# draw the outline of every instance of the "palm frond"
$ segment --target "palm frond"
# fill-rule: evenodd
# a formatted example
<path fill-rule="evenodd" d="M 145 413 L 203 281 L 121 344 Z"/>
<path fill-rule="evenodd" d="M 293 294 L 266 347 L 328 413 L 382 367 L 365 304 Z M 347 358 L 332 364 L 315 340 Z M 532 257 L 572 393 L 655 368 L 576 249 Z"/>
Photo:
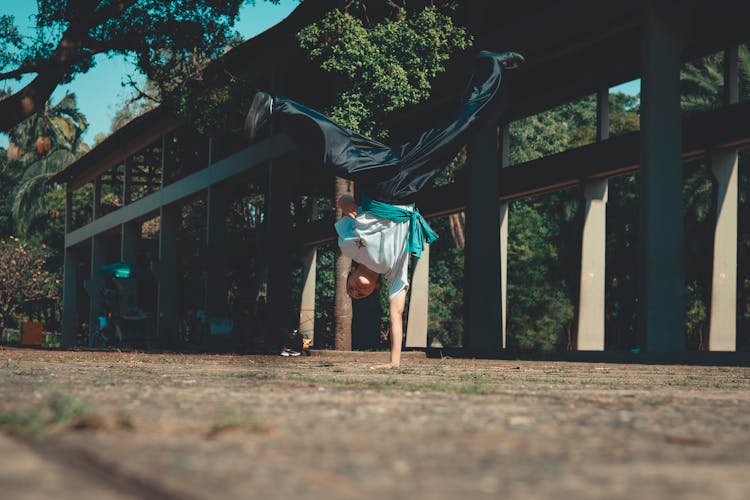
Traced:
<path fill-rule="evenodd" d="M 21 230 L 25 231 L 33 220 L 44 212 L 45 195 L 51 188 L 45 183 L 53 175 L 76 159 L 75 155 L 69 150 L 58 147 L 45 156 L 27 165 L 22 176 L 13 193 L 13 198 L 11 206 L 11 210 Z"/>

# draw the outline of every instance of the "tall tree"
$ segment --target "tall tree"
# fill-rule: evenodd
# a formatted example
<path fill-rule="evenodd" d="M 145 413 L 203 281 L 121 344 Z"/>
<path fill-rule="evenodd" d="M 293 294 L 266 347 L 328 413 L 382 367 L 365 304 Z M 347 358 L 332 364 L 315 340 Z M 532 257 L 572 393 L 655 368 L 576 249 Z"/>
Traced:
<path fill-rule="evenodd" d="M 455 24 L 449 14 L 449 4 L 442 2 L 414 11 L 406 8 L 406 2 L 389 2 L 390 8 L 383 19 L 369 19 L 364 6 L 364 1 L 350 1 L 344 9 L 331 11 L 321 20 L 301 30 L 298 36 L 299 43 L 322 68 L 338 77 L 342 88 L 335 105 L 328 110 L 329 117 L 353 130 L 380 139 L 385 139 L 388 134 L 382 122 L 388 113 L 429 98 L 432 79 L 444 70 L 444 65 L 454 51 L 467 48 L 472 40 L 465 29 Z M 351 261 L 339 253 L 335 264 L 336 274 L 334 323 L 336 348 L 343 349 L 351 346 L 351 301 L 346 292 L 346 277 Z M 333 189 L 335 198 L 351 193 L 351 184 L 338 178 Z"/>
<path fill-rule="evenodd" d="M 242 4 L 251 0 L 38 0 L 35 37 L 22 36 L 12 16 L 0 15 L 0 81 L 18 79 L 26 75 L 37 75 L 25 87 L 0 101 L 0 131 L 8 131 L 26 118 L 41 110 L 59 84 L 69 82 L 76 74 L 84 73 L 94 66 L 96 56 L 121 54 L 133 58 L 143 73 L 167 91 L 177 88 L 208 61 L 221 54 L 231 39 L 230 29 L 237 17 Z M 266 0 L 275 3 L 279 0 Z"/>
<path fill-rule="evenodd" d="M 41 213 L 45 202 L 45 194 L 49 189 L 45 182 L 50 177 L 76 159 L 81 152 L 81 137 L 88 125 L 86 118 L 78 109 L 75 95 L 69 92 L 56 104 L 45 103 L 42 109 L 16 126 L 10 133 L 11 143 L 16 149 L 16 153 L 7 167 L 15 185 L 12 195 L 12 212 L 18 229 L 25 230 L 32 219 Z"/>

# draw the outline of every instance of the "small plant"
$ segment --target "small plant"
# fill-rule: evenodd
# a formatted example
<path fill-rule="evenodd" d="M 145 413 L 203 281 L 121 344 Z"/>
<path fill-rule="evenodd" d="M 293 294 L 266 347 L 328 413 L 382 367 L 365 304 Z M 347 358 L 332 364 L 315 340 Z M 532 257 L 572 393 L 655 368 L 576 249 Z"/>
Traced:
<path fill-rule="evenodd" d="M 226 433 L 240 432 L 241 433 L 264 433 L 269 431 L 268 426 L 250 415 L 238 414 L 229 414 L 212 425 L 207 436 L 213 438 Z"/>
<path fill-rule="evenodd" d="M 10 435 L 37 438 L 53 430 L 92 428 L 98 428 L 102 426 L 102 419 L 88 406 L 73 396 L 57 393 L 43 407 L 36 409 L 23 409 L 0 412 L 0 431 Z"/>

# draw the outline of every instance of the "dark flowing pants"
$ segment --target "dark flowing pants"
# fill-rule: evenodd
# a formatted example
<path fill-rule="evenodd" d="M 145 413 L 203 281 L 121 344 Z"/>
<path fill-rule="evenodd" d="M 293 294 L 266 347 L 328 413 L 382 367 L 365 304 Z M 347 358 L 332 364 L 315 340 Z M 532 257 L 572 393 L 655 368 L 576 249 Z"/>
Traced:
<path fill-rule="evenodd" d="M 420 135 L 398 147 L 392 148 L 339 125 L 320 113 L 284 97 L 276 97 L 274 101 L 273 120 L 279 124 L 279 129 L 291 137 L 307 160 L 319 163 L 322 167 L 338 176 L 357 182 L 369 197 L 388 203 L 406 202 L 440 172 L 457 154 L 467 141 L 469 136 L 486 123 L 499 119 L 500 101 L 499 91 L 503 70 L 502 65 L 493 53 L 480 52 L 467 94 L 457 112 L 448 120 L 441 125 L 424 131 Z"/>

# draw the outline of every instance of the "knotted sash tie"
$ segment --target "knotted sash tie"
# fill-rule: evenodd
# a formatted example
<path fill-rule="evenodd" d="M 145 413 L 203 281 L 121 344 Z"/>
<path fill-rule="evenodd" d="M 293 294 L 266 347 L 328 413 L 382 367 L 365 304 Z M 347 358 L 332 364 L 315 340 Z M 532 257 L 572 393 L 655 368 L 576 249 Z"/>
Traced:
<path fill-rule="evenodd" d="M 396 222 L 410 222 L 408 236 L 406 246 L 406 250 L 418 258 L 421 257 L 425 241 L 429 244 L 438 239 L 438 235 L 433 231 L 416 207 L 412 210 L 405 209 L 393 205 L 363 197 L 362 209 L 374 216 Z"/>

